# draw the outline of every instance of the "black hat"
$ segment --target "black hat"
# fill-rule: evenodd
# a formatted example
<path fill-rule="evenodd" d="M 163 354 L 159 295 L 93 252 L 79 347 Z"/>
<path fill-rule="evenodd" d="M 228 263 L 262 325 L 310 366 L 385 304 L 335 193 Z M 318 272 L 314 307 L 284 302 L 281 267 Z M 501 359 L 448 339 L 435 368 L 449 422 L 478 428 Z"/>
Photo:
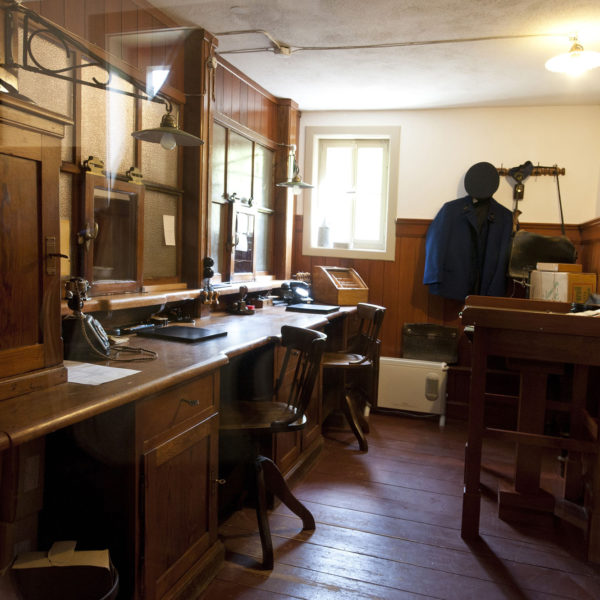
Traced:
<path fill-rule="evenodd" d="M 466 192 L 473 198 L 482 200 L 492 197 L 499 187 L 499 175 L 497 169 L 491 163 L 485 162 L 479 162 L 470 167 L 467 172 L 464 179 L 464 184 Z"/>

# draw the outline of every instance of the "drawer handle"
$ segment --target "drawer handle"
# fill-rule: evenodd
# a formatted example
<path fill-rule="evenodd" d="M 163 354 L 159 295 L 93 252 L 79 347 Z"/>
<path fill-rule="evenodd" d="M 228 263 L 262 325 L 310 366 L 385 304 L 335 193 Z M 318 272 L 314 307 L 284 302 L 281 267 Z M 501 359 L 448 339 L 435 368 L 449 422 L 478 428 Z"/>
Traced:
<path fill-rule="evenodd" d="M 213 481 L 219 485 L 223 485 L 226 484 L 226 480 L 224 479 L 216 479 Z"/>
<path fill-rule="evenodd" d="M 180 402 L 187 404 L 190 406 L 194 407 L 199 405 L 200 403 L 198 399 L 196 399 L 190 400 L 185 398 L 181 398 Z"/>

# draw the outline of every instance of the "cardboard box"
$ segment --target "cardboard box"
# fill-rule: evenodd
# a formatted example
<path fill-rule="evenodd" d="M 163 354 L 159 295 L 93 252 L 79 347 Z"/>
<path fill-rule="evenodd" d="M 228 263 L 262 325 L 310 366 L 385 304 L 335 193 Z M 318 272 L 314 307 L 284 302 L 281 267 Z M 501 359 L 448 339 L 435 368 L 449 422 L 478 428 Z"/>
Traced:
<path fill-rule="evenodd" d="M 563 272 L 582 273 L 583 268 L 581 264 L 572 263 L 558 263 L 542 262 L 538 262 L 535 269 L 545 271 Z"/>
<path fill-rule="evenodd" d="M 4 451 L 1 456 L 2 464 L 2 494 L 0 498 L 0 521 L 10 522 L 18 520 L 41 510 L 43 503 L 45 439 L 39 438 Z"/>
<path fill-rule="evenodd" d="M 530 275 L 530 298 L 556 301 L 584 303 L 588 298 L 590 294 L 596 292 L 596 281 L 597 277 L 595 273 L 574 273 L 533 270 Z"/>
<path fill-rule="evenodd" d="M 14 576 L 19 590 L 25 600 L 96 600 L 116 597 L 118 585 L 118 576 L 111 564 L 108 550 L 90 551 L 75 551 L 76 541 L 61 541 L 54 543 L 48 552 L 30 552 L 18 556 L 12 566 Z"/>

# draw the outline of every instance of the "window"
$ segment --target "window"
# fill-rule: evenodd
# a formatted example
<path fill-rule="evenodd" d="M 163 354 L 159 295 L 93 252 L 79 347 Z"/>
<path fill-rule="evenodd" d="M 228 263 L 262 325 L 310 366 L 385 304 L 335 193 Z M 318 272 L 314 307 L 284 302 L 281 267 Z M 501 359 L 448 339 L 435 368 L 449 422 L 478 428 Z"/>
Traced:
<path fill-rule="evenodd" d="M 259 144 L 219 124 L 214 122 L 211 162 L 212 167 L 211 200 L 211 255 L 215 262 L 215 272 L 222 282 L 252 280 L 259 276 L 267 275 L 272 269 L 270 261 L 274 223 L 273 195 L 274 151 Z"/>
<path fill-rule="evenodd" d="M 304 203 L 305 220 L 303 250 L 307 255 L 333 256 L 393 260 L 395 243 L 394 224 L 397 191 L 397 171 L 399 144 L 399 130 L 368 128 L 344 130 L 338 128 L 308 127 L 307 132 L 307 180 L 317 183 Z"/>

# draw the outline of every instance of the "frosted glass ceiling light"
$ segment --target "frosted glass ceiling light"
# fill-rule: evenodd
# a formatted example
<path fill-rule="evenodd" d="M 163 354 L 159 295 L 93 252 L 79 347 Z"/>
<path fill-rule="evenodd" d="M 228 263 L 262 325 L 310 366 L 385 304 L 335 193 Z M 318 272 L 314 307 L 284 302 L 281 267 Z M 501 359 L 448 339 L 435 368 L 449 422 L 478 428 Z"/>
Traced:
<path fill-rule="evenodd" d="M 132 136 L 140 140 L 155 143 L 160 143 L 162 147 L 168 150 L 173 150 L 177 145 L 184 146 L 198 146 L 204 144 L 201 139 L 178 128 L 176 119 L 171 113 L 168 107 L 166 114 L 162 116 L 160 127 L 148 129 L 132 132 Z"/>
<path fill-rule="evenodd" d="M 548 60 L 545 64 L 546 69 L 550 71 L 564 73 L 574 76 L 578 76 L 589 70 L 600 66 L 600 53 L 592 51 L 585 51 L 578 42 L 576 36 L 570 39 L 573 43 L 568 53 L 563 53 Z"/>
<path fill-rule="evenodd" d="M 297 162 L 295 152 L 297 147 L 293 144 L 289 145 L 285 144 L 279 144 L 290 148 L 288 159 L 288 165 L 292 173 L 292 177 L 286 181 L 275 184 L 279 187 L 285 187 L 292 188 L 294 195 L 297 195 L 301 193 L 302 189 L 312 188 L 315 186 L 302 181 L 299 172 L 299 168 Z"/>

